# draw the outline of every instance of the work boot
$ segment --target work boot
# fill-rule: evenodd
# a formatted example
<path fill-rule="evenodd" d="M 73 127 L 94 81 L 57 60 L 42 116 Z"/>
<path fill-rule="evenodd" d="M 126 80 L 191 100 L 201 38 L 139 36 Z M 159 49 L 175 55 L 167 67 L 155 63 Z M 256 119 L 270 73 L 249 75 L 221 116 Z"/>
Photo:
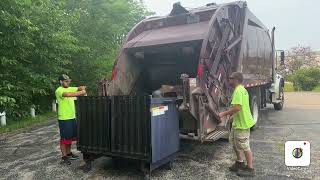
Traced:
<path fill-rule="evenodd" d="M 62 160 L 61 164 L 70 165 L 71 165 L 71 162 L 67 156 L 63 156 L 62 159 Z"/>
<path fill-rule="evenodd" d="M 253 168 L 245 167 L 244 169 L 240 169 L 237 173 L 238 176 L 243 177 L 254 177 L 255 175 L 255 170 Z"/>
<path fill-rule="evenodd" d="M 79 159 L 79 156 L 76 155 L 71 152 L 69 152 L 71 153 L 66 156 L 70 159 L 68 160 L 75 160 Z"/>
<path fill-rule="evenodd" d="M 229 170 L 233 172 L 237 172 L 237 171 L 246 167 L 244 162 L 240 162 L 236 161 L 230 168 L 229 166 Z"/>

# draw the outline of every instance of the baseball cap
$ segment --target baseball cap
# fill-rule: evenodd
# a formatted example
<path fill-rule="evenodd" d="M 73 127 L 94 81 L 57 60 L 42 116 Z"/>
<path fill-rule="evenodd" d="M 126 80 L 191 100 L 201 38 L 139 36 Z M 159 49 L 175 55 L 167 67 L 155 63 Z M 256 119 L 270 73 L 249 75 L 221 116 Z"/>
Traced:
<path fill-rule="evenodd" d="M 229 78 L 232 79 L 236 79 L 241 82 L 243 82 L 243 76 L 241 72 L 233 72 L 230 76 Z"/>
<path fill-rule="evenodd" d="M 61 74 L 63 75 L 60 75 L 58 80 L 61 81 L 71 81 L 71 78 L 65 74 Z"/>

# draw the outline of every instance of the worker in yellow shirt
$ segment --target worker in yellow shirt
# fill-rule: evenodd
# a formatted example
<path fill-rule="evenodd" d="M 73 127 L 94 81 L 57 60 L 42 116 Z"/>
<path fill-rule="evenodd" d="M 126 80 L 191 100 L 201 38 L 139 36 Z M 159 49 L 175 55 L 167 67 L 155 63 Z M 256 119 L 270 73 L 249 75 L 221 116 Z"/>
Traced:
<path fill-rule="evenodd" d="M 60 147 L 62 155 L 62 163 L 68 165 L 72 164 L 70 160 L 74 160 L 80 158 L 71 152 L 71 148 L 72 142 L 77 140 L 77 126 L 75 118 L 76 116 L 75 112 L 75 108 L 74 97 L 81 96 L 86 94 L 86 86 L 74 87 L 69 87 L 71 80 L 68 75 L 62 74 L 59 78 L 60 87 L 56 88 L 55 95 L 57 100 L 58 106 L 58 118 L 60 134 Z"/>
<path fill-rule="evenodd" d="M 250 135 L 250 128 L 255 125 L 255 121 L 254 121 L 250 110 L 249 99 L 249 94 L 245 88 L 242 84 L 243 80 L 243 75 L 239 72 L 234 72 L 229 78 L 229 82 L 232 87 L 235 88 L 232 96 L 232 100 L 231 104 L 232 106 L 229 110 L 219 113 L 220 118 L 233 115 L 233 121 L 229 139 L 232 144 L 237 157 L 237 161 L 229 168 L 230 171 L 237 172 L 237 176 L 248 176 L 252 177 L 256 175 L 253 166 L 253 155 L 251 150 L 249 141 Z M 241 155 L 241 151 L 244 152 L 246 159 L 247 165 L 246 167 Z"/>

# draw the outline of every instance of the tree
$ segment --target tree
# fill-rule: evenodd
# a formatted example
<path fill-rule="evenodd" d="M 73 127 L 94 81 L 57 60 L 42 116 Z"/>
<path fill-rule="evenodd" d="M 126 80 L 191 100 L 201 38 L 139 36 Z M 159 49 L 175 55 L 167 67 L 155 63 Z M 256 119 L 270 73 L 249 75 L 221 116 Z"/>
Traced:
<path fill-rule="evenodd" d="M 37 29 L 28 18 L 25 17 L 23 11 L 24 6 L 23 2 L 7 0 L 0 1 L 0 62 L 0 77 L 1 81 L 0 86 L 0 111 L 6 110 L 8 114 L 13 113 L 13 109 L 19 108 L 24 104 L 28 104 L 28 99 L 24 99 L 29 94 L 23 91 L 24 83 L 20 81 L 19 76 L 23 76 L 23 74 L 27 71 L 24 67 L 30 61 L 26 60 L 30 53 L 30 50 L 34 45 L 30 37 Z"/>
<path fill-rule="evenodd" d="M 311 47 L 307 46 L 302 46 L 298 45 L 297 47 L 294 47 L 287 51 L 286 59 L 285 63 L 285 67 L 287 74 L 292 74 L 296 71 L 304 67 L 314 67 L 319 66 L 319 62 L 317 62 L 316 57 L 316 53 L 313 51 L 312 51 Z"/>
<path fill-rule="evenodd" d="M 59 2 L 51 0 L 17 1 L 5 0 L 0 2 L 2 15 L 0 18 L 6 23 L 1 23 L 2 36 L 1 37 L 1 83 L 2 109 L 6 110 L 9 116 L 18 117 L 26 115 L 31 105 L 38 105 L 44 100 L 48 102 L 53 95 L 55 85 L 57 82 L 56 78 L 60 73 L 68 70 L 67 65 L 71 63 L 71 57 L 79 51 L 77 44 L 77 40 L 73 35 L 69 23 L 74 19 L 70 16 L 66 14 Z M 45 108 L 51 105 L 46 102 Z"/>
<path fill-rule="evenodd" d="M 84 84 L 88 85 L 91 93 L 96 93 L 96 83 L 102 78 L 110 76 L 112 65 L 117 51 L 121 44 L 122 39 L 135 24 L 149 14 L 141 2 L 134 0 L 43 0 L 1 0 L 0 5 L 0 106 L 0 111 L 5 110 L 10 117 L 18 117 L 27 115 L 30 106 L 35 105 L 43 108 L 39 108 L 47 111 L 54 97 L 54 91 L 58 85 L 57 78 L 59 74 L 64 73 L 70 74 L 76 85 Z"/>
<path fill-rule="evenodd" d="M 35 33 L 33 33 L 31 38 L 33 39 L 35 45 L 29 58 L 33 64 L 31 70 L 33 75 L 28 77 L 32 83 L 30 84 L 33 88 L 32 104 L 37 104 L 42 103 L 42 107 L 45 105 L 49 107 L 54 96 L 54 90 L 59 84 L 57 77 L 61 74 L 70 72 L 72 64 L 72 57 L 79 53 L 83 50 L 72 30 L 72 25 L 79 21 L 79 17 L 74 13 L 65 11 L 65 0 L 33 0 L 30 5 L 30 10 L 25 14 L 38 29 Z"/>
<path fill-rule="evenodd" d="M 115 1 L 109 0 L 72 0 L 67 2 L 67 9 L 72 12 L 78 12 L 80 21 L 73 26 L 73 31 L 82 46 L 84 46 L 86 50 L 73 57 L 73 64 L 71 74 L 76 83 L 89 85 L 89 93 L 96 93 L 96 86 L 99 79 L 110 77 L 114 59 L 115 59 L 118 49 L 121 45 L 122 39 L 125 35 L 134 25 L 145 17 L 148 13 L 141 2 L 130 0 L 119 0 Z"/>

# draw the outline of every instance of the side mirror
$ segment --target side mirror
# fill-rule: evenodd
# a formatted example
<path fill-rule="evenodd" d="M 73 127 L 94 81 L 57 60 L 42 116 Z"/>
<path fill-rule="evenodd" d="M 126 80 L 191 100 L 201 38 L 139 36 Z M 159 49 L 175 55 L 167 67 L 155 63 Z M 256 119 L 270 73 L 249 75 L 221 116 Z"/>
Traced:
<path fill-rule="evenodd" d="M 283 51 L 281 51 L 280 56 L 280 62 L 281 60 L 280 64 L 282 65 L 286 65 L 284 64 L 285 58 L 285 52 Z"/>

